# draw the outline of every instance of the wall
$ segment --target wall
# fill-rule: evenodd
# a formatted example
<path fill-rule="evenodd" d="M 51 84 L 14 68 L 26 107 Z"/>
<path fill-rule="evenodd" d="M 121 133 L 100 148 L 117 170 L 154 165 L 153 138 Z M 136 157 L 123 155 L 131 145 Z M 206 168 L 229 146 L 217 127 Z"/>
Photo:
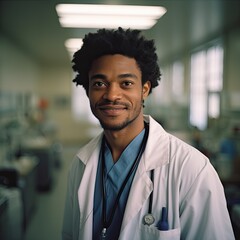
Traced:
<path fill-rule="evenodd" d="M 49 108 L 47 113 L 49 118 L 55 125 L 57 129 L 57 138 L 62 142 L 66 144 L 71 143 L 81 144 L 83 142 L 87 141 L 89 137 L 89 132 L 92 127 L 88 122 L 83 120 L 79 121 L 74 119 L 73 114 L 71 110 L 71 99 L 72 89 L 73 85 L 72 80 L 73 73 L 70 65 L 63 67 L 49 67 L 45 66 L 42 70 L 41 75 L 41 79 L 38 85 L 38 90 L 39 96 L 47 99 L 49 103 Z M 80 108 L 80 102 L 79 105 Z"/>
<path fill-rule="evenodd" d="M 37 84 L 39 77 L 39 68 L 37 64 L 34 59 L 29 56 L 18 46 L 13 42 L 2 34 L 0 36 L 0 163 L 7 158 L 12 158 L 11 153 L 19 146 L 19 142 L 21 137 L 21 132 L 15 128 L 16 124 L 16 120 L 18 120 L 24 115 L 23 108 L 23 99 L 30 94 L 36 93 L 37 89 Z"/>
<path fill-rule="evenodd" d="M 0 97 L 6 97 L 14 98 L 14 107 L 11 111 L 4 112 L 4 118 L 12 119 L 18 117 L 18 111 L 20 107 L 19 96 L 30 96 L 31 99 L 30 108 L 37 108 L 39 100 L 43 98 L 48 101 L 49 105 L 46 111 L 47 118 L 49 125 L 56 127 L 57 131 L 55 136 L 57 140 L 63 143 L 78 143 L 85 142 L 89 137 L 89 131 L 92 129 L 88 122 L 78 121 L 74 120 L 71 110 L 71 87 L 72 71 L 71 66 L 56 66 L 42 65 L 16 43 L 2 34 L 1 33 L 0 38 Z M 0 129 L 3 121 L 3 114 L 1 114 Z M 0 103 L 0 108 L 4 108 L 3 103 Z M 29 113 L 33 109 L 28 109 Z M 4 104 L 9 106 L 9 103 Z"/>
<path fill-rule="evenodd" d="M 39 73 L 39 68 L 36 62 L 22 50 L 14 43 L 3 35 L 1 33 L 0 38 L 0 87 L 1 91 L 14 92 L 23 92 L 21 93 L 30 92 L 37 92 L 36 85 L 38 81 Z"/>
<path fill-rule="evenodd" d="M 240 78 L 239 80 L 240 73 L 240 69 L 239 65 L 240 61 L 240 29 L 236 29 L 228 34 L 226 38 L 226 46 L 225 71 L 224 98 L 223 112 L 229 113 L 227 112 L 231 111 L 239 111 L 240 113 Z"/>

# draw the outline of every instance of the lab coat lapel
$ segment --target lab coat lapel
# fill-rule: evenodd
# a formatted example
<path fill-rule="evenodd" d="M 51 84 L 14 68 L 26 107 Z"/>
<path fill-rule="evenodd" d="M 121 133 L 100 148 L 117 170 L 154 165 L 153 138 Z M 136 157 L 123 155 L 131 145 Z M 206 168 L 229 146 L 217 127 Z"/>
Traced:
<path fill-rule="evenodd" d="M 122 224 L 121 231 L 125 228 L 125 227 L 141 209 L 143 205 L 150 195 L 150 194 L 153 189 L 153 185 L 145 169 L 144 170 L 144 166 L 143 162 L 140 162 L 135 176 L 132 184 L 128 199 Z"/>
<path fill-rule="evenodd" d="M 92 199 L 94 198 L 94 192 L 96 176 L 97 169 L 100 149 L 100 145 L 102 134 L 82 150 L 78 154 L 79 159 L 86 165 L 83 177 L 80 185 L 78 191 L 78 197 L 80 213 L 80 235 L 85 239 L 90 239 L 89 236 L 91 236 L 92 232 L 93 208 L 93 203 Z"/>
<path fill-rule="evenodd" d="M 142 209 L 144 204 L 148 199 L 150 195 L 153 190 L 153 184 L 150 178 L 150 171 L 157 168 L 161 167 L 169 162 L 169 139 L 166 133 L 160 125 L 150 117 L 144 120 L 150 123 L 149 135 L 147 145 L 140 162 L 133 181 L 129 195 L 128 200 L 126 207 L 122 224 L 121 231 L 123 231 L 127 224 L 129 224 L 136 214 Z"/>

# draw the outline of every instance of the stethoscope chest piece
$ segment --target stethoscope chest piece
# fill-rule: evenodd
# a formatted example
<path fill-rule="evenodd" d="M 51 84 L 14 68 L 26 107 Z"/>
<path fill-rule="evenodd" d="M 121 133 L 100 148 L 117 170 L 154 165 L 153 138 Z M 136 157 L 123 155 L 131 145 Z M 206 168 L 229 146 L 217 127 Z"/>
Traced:
<path fill-rule="evenodd" d="M 152 225 L 155 221 L 155 219 L 152 214 L 149 213 L 145 215 L 143 220 L 145 225 L 149 225 L 148 226 Z"/>

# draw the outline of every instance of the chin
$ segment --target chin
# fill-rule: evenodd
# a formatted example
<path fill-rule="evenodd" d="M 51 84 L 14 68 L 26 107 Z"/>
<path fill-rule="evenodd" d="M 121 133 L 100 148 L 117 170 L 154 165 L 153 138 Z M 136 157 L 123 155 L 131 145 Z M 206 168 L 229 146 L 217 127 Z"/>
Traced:
<path fill-rule="evenodd" d="M 109 124 L 111 123 L 101 122 L 100 120 L 100 123 L 103 129 L 106 130 L 115 131 L 119 131 L 127 127 L 132 121 L 127 121 L 119 123 L 115 123 Z"/>
<path fill-rule="evenodd" d="M 113 125 L 107 124 L 103 124 L 101 123 L 102 128 L 105 130 L 115 131 L 119 131 L 125 128 L 127 126 L 123 125 L 118 124 L 120 125 L 115 124 Z"/>

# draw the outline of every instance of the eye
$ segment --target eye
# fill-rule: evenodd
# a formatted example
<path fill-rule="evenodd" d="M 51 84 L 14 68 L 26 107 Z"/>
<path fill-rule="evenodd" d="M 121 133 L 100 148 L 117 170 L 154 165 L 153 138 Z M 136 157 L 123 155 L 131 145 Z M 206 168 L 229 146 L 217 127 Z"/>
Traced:
<path fill-rule="evenodd" d="M 101 81 L 96 81 L 92 83 L 92 86 L 97 88 L 101 88 L 107 85 L 103 82 Z"/>
<path fill-rule="evenodd" d="M 122 83 L 123 87 L 124 87 L 128 88 L 132 86 L 133 84 L 133 82 L 131 81 L 125 81 Z"/>

